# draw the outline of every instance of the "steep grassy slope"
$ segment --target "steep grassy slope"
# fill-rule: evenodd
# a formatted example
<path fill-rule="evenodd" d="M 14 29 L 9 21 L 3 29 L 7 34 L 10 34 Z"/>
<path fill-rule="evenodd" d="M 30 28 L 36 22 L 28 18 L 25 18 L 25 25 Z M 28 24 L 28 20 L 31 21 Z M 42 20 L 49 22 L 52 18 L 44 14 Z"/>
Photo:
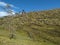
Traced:
<path fill-rule="evenodd" d="M 60 45 L 60 9 L 53 9 L 55 10 L 42 11 L 38 12 L 40 11 L 36 12 L 32 12 L 22 15 L 10 16 L 4 17 L 0 19 L 0 44 L 3 45 Z M 10 39 L 9 36 L 10 33 L 13 33 L 15 35 L 13 39 Z"/>

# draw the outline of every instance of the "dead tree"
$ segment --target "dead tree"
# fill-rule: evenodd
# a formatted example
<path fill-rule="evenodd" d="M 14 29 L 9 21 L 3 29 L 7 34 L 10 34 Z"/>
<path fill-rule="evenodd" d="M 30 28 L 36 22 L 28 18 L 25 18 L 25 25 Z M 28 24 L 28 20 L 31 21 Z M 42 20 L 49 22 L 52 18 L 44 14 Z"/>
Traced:
<path fill-rule="evenodd" d="M 13 24 L 15 23 L 13 22 L 12 21 L 13 17 L 12 14 L 13 16 L 12 12 L 11 7 L 8 3 L 3 9 L 8 13 L 8 16 L 6 20 L 8 22 L 5 24 L 9 25 L 6 27 L 9 31 L 9 38 L 11 39 L 15 37 L 14 35 L 16 34 L 14 34 L 15 30 Z"/>

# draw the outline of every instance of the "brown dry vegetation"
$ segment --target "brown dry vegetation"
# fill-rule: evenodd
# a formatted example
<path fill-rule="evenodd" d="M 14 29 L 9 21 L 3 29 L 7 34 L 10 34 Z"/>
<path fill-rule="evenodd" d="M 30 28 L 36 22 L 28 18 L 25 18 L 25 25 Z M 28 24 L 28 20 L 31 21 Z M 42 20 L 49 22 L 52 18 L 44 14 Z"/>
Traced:
<path fill-rule="evenodd" d="M 18 42 L 18 45 L 22 45 L 23 44 L 23 45 L 28 45 L 28 42 L 30 45 L 34 45 L 37 44 L 37 45 L 60 45 L 60 9 L 48 10 L 47 11 L 30 12 L 22 15 L 15 15 L 15 16 L 5 16 L 6 17 L 0 18 L 0 31 L 2 31 L 0 35 L 1 35 L 1 38 L 3 39 L 3 37 L 8 38 L 6 43 L 8 45 L 9 44 L 9 45 L 13 45 L 14 44 L 17 45 Z M 9 40 L 9 36 L 8 35 L 9 35 L 9 33 L 11 33 L 12 32 L 13 34 L 15 34 L 15 37 L 14 40 Z M 21 44 L 19 42 L 22 42 L 21 40 L 24 40 L 23 43 Z M 0 40 L 1 45 L 3 45 L 3 42 L 1 43 L 1 40 Z M 10 41 L 10 44 L 7 42 Z M 12 41 L 13 44 L 11 44 L 11 41 Z M 17 41 L 16 44 L 14 42 Z M 26 43 L 24 41 L 26 41 Z M 9 26 L 9 25 L 11 25 Z M 14 41 L 14 40 L 16 40 Z M 6 32 L 7 32 L 7 33 Z M 6 34 L 5 33 L 6 33 Z M 31 44 L 32 43 L 32 44 Z"/>

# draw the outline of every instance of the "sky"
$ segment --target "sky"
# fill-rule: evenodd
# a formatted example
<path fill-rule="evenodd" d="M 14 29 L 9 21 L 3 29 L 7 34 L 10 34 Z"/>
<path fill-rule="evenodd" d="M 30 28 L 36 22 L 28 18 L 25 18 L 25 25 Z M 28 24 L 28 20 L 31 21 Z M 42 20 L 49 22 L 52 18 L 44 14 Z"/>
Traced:
<path fill-rule="evenodd" d="M 23 9 L 27 12 L 33 11 L 37 11 L 41 10 L 39 11 L 44 10 L 48 10 L 58 8 L 60 8 L 60 0 L 0 0 L 0 10 L 0 16 L 4 16 L 9 14 L 5 11 L 3 11 L 5 10 L 1 8 L 2 7 L 6 6 L 6 4 L 11 4 L 9 5 L 13 8 L 11 9 L 13 12 L 14 15 L 14 12 L 18 12 L 23 10 Z"/>

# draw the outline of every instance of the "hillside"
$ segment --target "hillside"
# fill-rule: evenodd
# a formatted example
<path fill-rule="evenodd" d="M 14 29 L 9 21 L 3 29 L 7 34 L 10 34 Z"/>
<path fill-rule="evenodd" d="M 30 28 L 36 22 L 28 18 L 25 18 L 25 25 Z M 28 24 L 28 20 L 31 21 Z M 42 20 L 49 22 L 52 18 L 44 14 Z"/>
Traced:
<path fill-rule="evenodd" d="M 60 45 L 60 9 L 55 9 L 51 10 L 43 11 L 31 12 L 27 13 L 22 15 L 23 14 L 19 15 L 11 16 L 6 16 L 2 18 L 0 18 L 0 45 Z M 14 34 L 14 38 L 10 39 L 9 35 L 10 36 L 9 34 L 12 33 Z"/>

